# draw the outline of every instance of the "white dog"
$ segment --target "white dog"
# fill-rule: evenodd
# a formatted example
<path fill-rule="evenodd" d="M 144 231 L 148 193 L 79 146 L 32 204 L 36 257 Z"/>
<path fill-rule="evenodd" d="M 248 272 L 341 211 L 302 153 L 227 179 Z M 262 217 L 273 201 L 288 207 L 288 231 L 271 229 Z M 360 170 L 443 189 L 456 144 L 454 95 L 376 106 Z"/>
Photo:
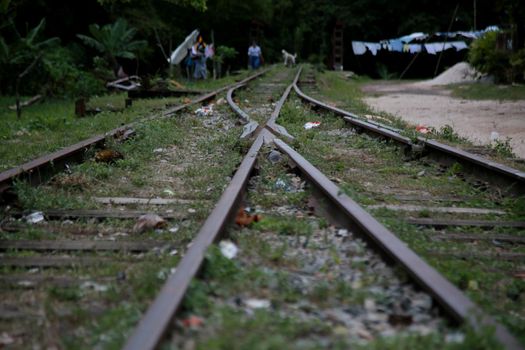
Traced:
<path fill-rule="evenodd" d="M 297 55 L 297 54 L 292 55 L 283 49 L 282 52 L 284 61 L 284 65 L 287 66 L 290 64 L 293 66 L 295 66 L 296 62 L 295 62 Z"/>

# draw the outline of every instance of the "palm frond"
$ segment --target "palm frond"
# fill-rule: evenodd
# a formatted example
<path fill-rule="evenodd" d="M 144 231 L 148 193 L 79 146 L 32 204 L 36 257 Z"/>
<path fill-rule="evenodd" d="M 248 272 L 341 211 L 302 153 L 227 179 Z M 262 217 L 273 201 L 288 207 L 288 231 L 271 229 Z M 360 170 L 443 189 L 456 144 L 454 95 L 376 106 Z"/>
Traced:
<path fill-rule="evenodd" d="M 85 35 L 79 34 L 77 34 L 77 37 L 81 39 L 86 45 L 92 47 L 101 52 L 103 52 L 105 51 L 105 47 L 102 43 L 95 39 L 91 37 Z"/>
<path fill-rule="evenodd" d="M 25 39 L 28 44 L 30 45 L 33 43 L 36 38 L 45 27 L 45 25 L 46 21 L 44 17 L 40 22 L 35 28 L 31 29 Z"/>

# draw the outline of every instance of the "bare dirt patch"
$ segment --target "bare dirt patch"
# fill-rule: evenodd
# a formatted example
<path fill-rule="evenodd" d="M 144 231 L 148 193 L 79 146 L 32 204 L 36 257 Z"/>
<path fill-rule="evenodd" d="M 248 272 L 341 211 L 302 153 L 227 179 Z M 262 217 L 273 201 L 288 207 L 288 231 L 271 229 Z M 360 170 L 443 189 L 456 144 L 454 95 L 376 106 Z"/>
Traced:
<path fill-rule="evenodd" d="M 363 87 L 363 91 L 371 96 L 364 99 L 366 103 L 376 110 L 390 113 L 412 124 L 430 126 L 438 129 L 447 124 L 451 125 L 460 136 L 467 138 L 476 144 L 490 144 L 490 137 L 492 132 L 498 132 L 500 141 L 511 137 L 510 143 L 515 154 L 521 158 L 525 158 L 525 100 L 513 101 L 506 101 L 486 100 L 480 101 L 463 99 L 452 97 L 449 91 L 439 86 L 426 85 L 419 83 L 374 82 Z"/>

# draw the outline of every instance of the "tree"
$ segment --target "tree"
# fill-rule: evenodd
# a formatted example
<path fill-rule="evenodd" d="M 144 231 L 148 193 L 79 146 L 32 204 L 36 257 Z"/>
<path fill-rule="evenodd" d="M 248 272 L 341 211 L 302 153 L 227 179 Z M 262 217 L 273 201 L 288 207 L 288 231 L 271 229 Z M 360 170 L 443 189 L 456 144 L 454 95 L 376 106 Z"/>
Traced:
<path fill-rule="evenodd" d="M 105 25 L 101 27 L 97 24 L 92 24 L 88 27 L 92 37 L 80 34 L 76 35 L 87 45 L 94 48 L 105 56 L 113 66 L 115 76 L 119 68 L 118 57 L 132 59 L 136 58 L 136 52 L 146 47 L 148 41 L 142 40 L 133 40 L 136 33 L 135 29 L 128 26 L 127 22 L 123 19 L 118 19 L 115 23 Z"/>
<path fill-rule="evenodd" d="M 15 33 L 17 40 L 10 45 L 0 36 L 0 64 L 4 71 L 12 69 L 18 72 L 24 67 L 23 71 L 16 75 L 15 91 L 16 99 L 16 107 L 17 117 L 21 119 L 20 96 L 19 91 L 21 80 L 32 71 L 40 60 L 46 50 L 60 41 L 56 37 L 40 40 L 40 37 L 45 27 L 46 19 L 42 19 L 38 25 L 29 31 L 27 35 L 23 38 L 11 22 L 11 26 Z"/>

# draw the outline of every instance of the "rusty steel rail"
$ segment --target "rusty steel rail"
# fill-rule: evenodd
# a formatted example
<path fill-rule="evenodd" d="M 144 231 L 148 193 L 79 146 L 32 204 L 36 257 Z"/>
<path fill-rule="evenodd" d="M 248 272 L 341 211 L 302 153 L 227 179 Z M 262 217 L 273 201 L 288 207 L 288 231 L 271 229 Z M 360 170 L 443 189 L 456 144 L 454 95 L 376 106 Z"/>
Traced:
<path fill-rule="evenodd" d="M 134 122 L 127 125 L 116 128 L 105 133 L 94 136 L 62 149 L 40 157 L 0 173 L 0 199 L 6 190 L 12 187 L 15 180 L 24 180 L 35 186 L 45 181 L 58 172 L 62 171 L 71 163 L 82 162 L 85 152 L 92 147 L 99 147 L 103 145 L 107 139 L 124 134 L 138 122 Z M 170 108 L 160 114 L 160 118 L 167 117 L 192 105 L 206 101 L 216 96 L 216 95 L 233 86 L 242 85 L 249 81 L 254 79 L 267 72 L 268 68 L 248 77 L 239 82 L 234 83 L 218 89 L 194 99 L 190 102 Z M 142 119 L 141 122 L 151 120 L 158 117 L 155 116 Z"/>
<path fill-rule="evenodd" d="M 302 71 L 302 67 L 300 67 L 297 72 L 292 83 L 286 89 L 284 93 L 280 99 L 277 103 L 275 108 L 266 124 L 266 128 L 267 128 L 275 134 L 279 134 L 293 140 L 295 138 L 282 126 L 277 124 L 276 121 L 284 104 L 286 101 L 290 93 L 292 88 L 297 82 L 299 78 Z"/>
<path fill-rule="evenodd" d="M 256 162 L 257 156 L 264 142 L 265 138 L 269 136 L 267 130 L 262 130 L 246 155 L 231 181 L 190 247 L 177 267 L 176 272 L 170 276 L 133 333 L 124 346 L 125 350 L 152 350 L 158 346 L 171 322 L 182 301 L 191 281 L 199 270 L 204 260 L 206 251 L 211 244 L 218 239 L 226 226 L 233 218 L 241 200 L 243 192 Z"/>
<path fill-rule="evenodd" d="M 245 112 L 235 103 L 233 99 L 233 95 L 236 89 L 240 88 L 245 86 L 245 84 L 240 84 L 233 87 L 228 90 L 227 95 L 227 101 L 230 106 L 234 111 L 234 112 L 238 114 L 243 123 L 245 123 L 242 134 L 241 134 L 240 138 L 245 138 L 250 136 L 255 133 L 259 125 L 257 122 L 250 118 L 250 116 Z"/>
<path fill-rule="evenodd" d="M 518 341 L 509 333 L 507 329 L 482 312 L 470 299 L 418 256 L 393 234 L 344 193 L 330 180 L 288 145 L 270 133 L 271 129 L 267 125 L 259 131 L 258 135 L 233 178 L 177 268 L 176 272 L 171 275 L 127 342 L 124 349 L 128 350 L 143 349 L 147 350 L 154 349 L 159 345 L 182 301 L 191 281 L 198 272 L 204 260 L 206 251 L 220 236 L 228 224 L 232 221 L 243 195 L 249 178 L 253 170 L 262 145 L 273 142 L 277 148 L 289 157 L 314 187 L 315 191 L 323 196 L 331 210 L 330 215 L 343 225 L 352 229 L 366 238 L 383 254 L 403 267 L 411 276 L 416 283 L 426 289 L 449 315 L 460 322 L 467 322 L 477 328 L 484 325 L 495 326 L 495 336 L 508 349 L 521 349 Z"/>
<path fill-rule="evenodd" d="M 304 175 L 330 203 L 331 214 L 338 217 L 342 224 L 348 225 L 357 233 L 362 235 L 383 253 L 400 265 L 408 272 L 415 282 L 429 292 L 445 311 L 459 322 L 467 322 L 476 329 L 486 325 L 495 327 L 495 337 L 508 349 L 521 349 L 519 343 L 506 328 L 485 314 L 462 292 L 416 254 L 403 242 L 349 197 L 345 194 L 331 181 L 315 167 L 283 141 L 275 138 L 274 142 L 277 147 L 293 161 Z"/>
<path fill-rule="evenodd" d="M 256 163 L 258 154 L 264 144 L 271 142 L 273 136 L 267 129 L 258 129 L 257 137 L 243 160 L 231 181 L 197 235 L 192 244 L 178 265 L 175 273 L 170 276 L 153 302 L 148 309 L 135 330 L 124 346 L 124 350 L 153 350 L 159 345 L 179 307 L 192 280 L 198 272 L 204 260 L 206 251 L 221 235 L 228 223 L 232 222 L 245 190 L 247 183 Z M 240 83 L 238 85 L 230 88 L 227 94 L 227 100 L 234 111 L 246 122 L 252 121 L 248 114 L 238 107 L 233 100 L 233 94 L 236 89 L 245 85 Z"/>
<path fill-rule="evenodd" d="M 441 163 L 447 165 L 458 163 L 462 165 L 464 171 L 476 177 L 502 187 L 509 195 L 520 195 L 525 194 L 525 172 L 491 161 L 471 153 L 444 144 L 440 142 L 422 137 L 418 137 L 417 142 L 423 149 L 424 154 Z M 296 83 L 294 89 L 298 96 L 312 104 L 341 116 L 356 128 L 364 131 L 372 135 L 384 137 L 411 148 L 416 146 L 411 139 L 400 134 L 400 130 L 386 126 L 382 124 L 362 120 L 354 114 L 336 107 L 327 104 L 311 97 L 302 92 Z"/>

